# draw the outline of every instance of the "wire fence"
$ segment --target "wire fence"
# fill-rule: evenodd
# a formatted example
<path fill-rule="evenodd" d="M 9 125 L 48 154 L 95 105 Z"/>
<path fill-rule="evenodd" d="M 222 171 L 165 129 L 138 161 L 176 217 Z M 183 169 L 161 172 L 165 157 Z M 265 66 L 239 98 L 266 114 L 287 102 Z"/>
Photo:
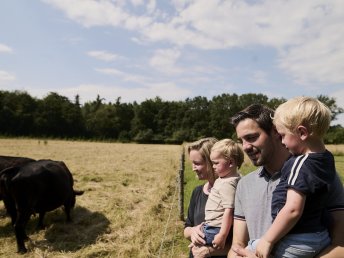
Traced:
<path fill-rule="evenodd" d="M 168 231 L 169 224 L 172 222 L 171 217 L 172 212 L 176 210 L 176 201 L 177 203 L 176 197 L 178 193 L 178 205 L 179 219 L 180 221 L 184 221 L 184 183 L 185 161 L 185 152 L 183 147 L 182 153 L 180 155 L 180 160 L 178 174 L 176 180 L 176 185 L 173 197 L 172 197 L 169 215 L 166 222 L 164 232 L 161 241 L 159 251 L 157 257 L 162 257 L 162 253 L 164 248 L 166 239 L 166 235 Z M 169 257 L 173 257 L 174 255 L 174 247 L 175 249 L 174 241 L 177 234 L 177 221 L 175 221 L 174 231 L 173 235 L 173 239 L 171 249 L 169 252 Z M 176 220 L 178 220 L 178 217 L 176 217 Z"/>

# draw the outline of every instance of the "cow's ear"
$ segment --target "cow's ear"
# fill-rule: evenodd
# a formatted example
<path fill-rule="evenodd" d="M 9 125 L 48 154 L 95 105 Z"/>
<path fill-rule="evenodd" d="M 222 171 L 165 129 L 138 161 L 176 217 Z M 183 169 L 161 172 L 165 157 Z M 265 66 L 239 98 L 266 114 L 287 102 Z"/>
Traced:
<path fill-rule="evenodd" d="M 83 191 L 82 191 L 74 190 L 74 194 L 77 195 L 81 195 L 85 192 Z"/>
<path fill-rule="evenodd" d="M 1 171 L 1 177 L 5 178 L 5 180 L 7 180 L 11 179 L 17 174 L 21 167 L 13 166 L 15 167 L 10 167 L 5 169 Z"/>

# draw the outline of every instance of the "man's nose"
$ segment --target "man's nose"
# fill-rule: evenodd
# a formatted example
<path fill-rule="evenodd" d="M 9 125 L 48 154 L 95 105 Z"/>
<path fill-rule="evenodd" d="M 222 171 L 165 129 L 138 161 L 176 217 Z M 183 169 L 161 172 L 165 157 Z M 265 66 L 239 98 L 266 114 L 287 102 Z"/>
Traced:
<path fill-rule="evenodd" d="M 242 143 L 243 149 L 244 151 L 252 149 L 252 147 L 251 143 L 247 142 L 248 141 L 243 141 Z"/>

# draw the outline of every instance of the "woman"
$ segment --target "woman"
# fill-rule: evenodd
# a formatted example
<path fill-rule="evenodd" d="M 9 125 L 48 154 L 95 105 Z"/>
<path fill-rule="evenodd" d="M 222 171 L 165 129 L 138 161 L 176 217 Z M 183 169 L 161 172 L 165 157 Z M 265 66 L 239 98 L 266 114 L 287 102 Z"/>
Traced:
<path fill-rule="evenodd" d="M 204 138 L 188 145 L 187 149 L 192 166 L 192 169 L 196 174 L 199 180 L 206 180 L 206 183 L 195 188 L 192 193 L 188 210 L 188 214 L 185 222 L 184 235 L 189 240 L 195 245 L 190 252 L 189 257 L 226 257 L 231 243 L 227 243 L 224 249 L 215 249 L 209 245 L 207 249 L 198 248 L 197 246 L 201 246 L 205 244 L 204 235 L 200 228 L 205 219 L 205 205 L 212 187 L 216 178 L 210 158 L 211 148 L 217 140 L 216 138 Z M 231 236 L 227 238 L 231 240 Z"/>

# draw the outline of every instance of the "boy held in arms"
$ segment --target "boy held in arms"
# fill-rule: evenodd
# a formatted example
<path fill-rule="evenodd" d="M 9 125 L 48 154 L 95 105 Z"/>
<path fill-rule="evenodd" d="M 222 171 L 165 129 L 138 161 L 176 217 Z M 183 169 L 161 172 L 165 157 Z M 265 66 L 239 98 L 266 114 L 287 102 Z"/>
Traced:
<path fill-rule="evenodd" d="M 233 213 L 236 187 L 240 177 L 238 170 L 241 166 L 244 160 L 244 154 L 241 146 L 230 139 L 224 139 L 215 143 L 211 150 L 210 158 L 212 162 L 215 174 L 219 177 L 215 181 L 214 185 L 211 190 L 205 208 L 205 222 L 203 226 L 203 230 L 205 237 L 206 245 L 211 245 L 216 249 L 222 249 L 225 245 L 227 237 L 231 229 L 233 221 Z M 206 246 L 201 248 L 207 248 Z"/>
<path fill-rule="evenodd" d="M 282 139 L 282 143 L 286 146 L 293 156 L 284 164 L 280 181 L 273 193 L 272 202 L 272 213 L 273 223 L 266 233 L 258 240 L 250 241 L 249 248 L 256 249 L 256 256 L 267 258 L 271 253 L 273 257 L 313 257 L 330 243 L 330 238 L 324 218 L 327 197 L 336 173 L 334 157 L 325 147 L 323 139 L 331 121 L 331 113 L 328 107 L 316 99 L 307 97 L 298 97 L 285 102 L 276 109 L 273 119 L 276 128 Z"/>

